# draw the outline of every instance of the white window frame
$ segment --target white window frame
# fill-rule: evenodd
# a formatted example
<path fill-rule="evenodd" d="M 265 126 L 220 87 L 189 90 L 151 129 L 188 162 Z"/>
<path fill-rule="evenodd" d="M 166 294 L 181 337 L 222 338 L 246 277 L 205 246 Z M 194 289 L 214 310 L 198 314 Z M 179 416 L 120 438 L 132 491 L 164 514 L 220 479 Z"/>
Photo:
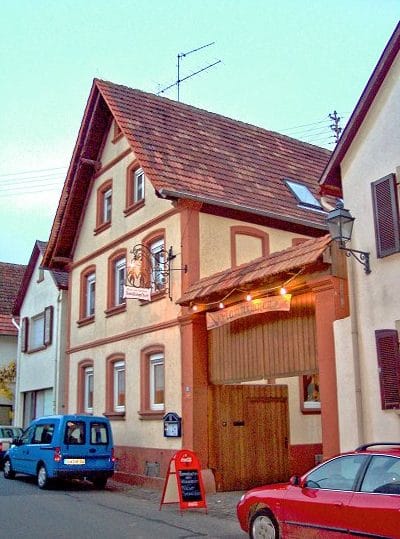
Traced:
<path fill-rule="evenodd" d="M 103 194 L 103 223 L 106 223 L 111 222 L 112 204 L 112 188 L 108 188 Z"/>
<path fill-rule="evenodd" d="M 136 203 L 144 200 L 145 196 L 145 178 L 143 169 L 139 168 L 134 171 L 133 178 L 133 202 Z"/>
<path fill-rule="evenodd" d="M 164 290 L 166 286 L 166 278 L 163 274 L 165 267 L 165 253 L 163 253 L 165 246 L 165 242 L 164 237 L 155 241 L 150 244 L 151 260 L 151 287 L 153 292 L 155 291 Z"/>
<path fill-rule="evenodd" d="M 40 348 L 44 346 L 44 335 L 45 319 L 45 315 L 44 310 L 43 312 L 31 318 L 29 326 L 29 349 L 34 350 Z"/>
<path fill-rule="evenodd" d="M 94 370 L 92 366 L 84 368 L 84 397 L 83 401 L 84 405 L 84 411 L 87 413 L 93 413 L 93 409 L 94 387 Z M 89 394 L 91 389 L 92 401 L 90 404 Z"/>
<path fill-rule="evenodd" d="M 164 354 L 154 354 L 149 357 L 149 402 L 151 410 L 163 410 L 165 406 L 165 402 L 159 403 L 155 403 L 156 397 L 156 384 L 155 386 L 156 378 L 155 373 L 157 366 L 163 365 L 163 382 L 164 402 L 165 400 L 165 369 Z"/>
<path fill-rule="evenodd" d="M 126 279 L 126 258 L 124 257 L 117 260 L 114 264 L 114 305 L 117 306 L 125 303 L 124 294 L 124 287 Z"/>
<path fill-rule="evenodd" d="M 113 364 L 113 393 L 114 411 L 119 412 L 125 412 L 125 404 L 123 405 L 118 404 L 118 398 L 120 387 L 120 373 L 123 372 L 123 382 L 122 380 L 124 396 L 126 391 L 125 378 L 125 361 L 118 361 Z"/>
<path fill-rule="evenodd" d="M 313 209 L 322 210 L 321 204 L 312 193 L 307 185 L 292 180 L 286 179 L 285 182 L 300 204 L 302 206 Z"/>
<path fill-rule="evenodd" d="M 94 316 L 95 312 L 95 292 L 96 276 L 95 272 L 86 275 L 86 295 L 85 312 L 85 316 L 88 317 Z"/>

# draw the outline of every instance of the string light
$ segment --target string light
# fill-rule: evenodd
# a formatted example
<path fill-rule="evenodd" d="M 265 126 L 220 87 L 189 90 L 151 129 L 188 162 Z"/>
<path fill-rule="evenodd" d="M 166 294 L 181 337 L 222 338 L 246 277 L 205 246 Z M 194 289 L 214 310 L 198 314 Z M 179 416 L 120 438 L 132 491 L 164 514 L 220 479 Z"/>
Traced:
<path fill-rule="evenodd" d="M 248 302 L 252 300 L 252 298 L 251 294 L 247 294 L 246 298 L 246 302 L 247 300 Z"/>
<path fill-rule="evenodd" d="M 222 309 L 224 308 L 224 303 L 222 302 L 219 303 L 219 308 Z"/>
<path fill-rule="evenodd" d="M 281 287 L 280 290 L 280 295 L 282 295 L 282 296 L 287 294 L 287 291 L 285 287 Z"/>

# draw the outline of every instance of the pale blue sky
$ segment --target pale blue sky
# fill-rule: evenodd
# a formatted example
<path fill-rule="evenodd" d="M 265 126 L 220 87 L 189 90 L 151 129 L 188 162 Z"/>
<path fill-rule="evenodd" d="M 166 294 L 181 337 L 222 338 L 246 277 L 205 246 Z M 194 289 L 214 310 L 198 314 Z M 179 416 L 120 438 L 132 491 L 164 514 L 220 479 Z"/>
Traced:
<path fill-rule="evenodd" d="M 72 152 L 93 78 L 97 77 L 155 93 L 176 80 L 177 54 L 191 50 L 211 42 L 216 44 L 181 60 L 181 78 L 219 60 L 219 64 L 181 84 L 179 97 L 186 103 L 332 148 L 328 114 L 336 110 L 345 121 L 353 109 L 375 65 L 399 19 L 400 0 L 49 0 L 0 0 L 1 115 L 0 122 L 0 261 L 27 264 L 36 238 L 47 242 L 65 174 Z M 176 100 L 176 87 L 162 95 Z"/>

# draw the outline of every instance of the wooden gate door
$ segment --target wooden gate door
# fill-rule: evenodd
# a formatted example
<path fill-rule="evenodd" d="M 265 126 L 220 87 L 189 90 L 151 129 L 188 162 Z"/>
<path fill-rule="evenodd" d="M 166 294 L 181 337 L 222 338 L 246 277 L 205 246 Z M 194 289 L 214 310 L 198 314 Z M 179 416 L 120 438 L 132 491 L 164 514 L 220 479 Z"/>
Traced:
<path fill-rule="evenodd" d="M 268 483 L 288 480 L 288 415 L 287 386 L 269 385 L 222 385 L 209 387 L 209 443 L 210 466 L 215 472 L 217 490 L 221 491 L 242 490 Z"/>

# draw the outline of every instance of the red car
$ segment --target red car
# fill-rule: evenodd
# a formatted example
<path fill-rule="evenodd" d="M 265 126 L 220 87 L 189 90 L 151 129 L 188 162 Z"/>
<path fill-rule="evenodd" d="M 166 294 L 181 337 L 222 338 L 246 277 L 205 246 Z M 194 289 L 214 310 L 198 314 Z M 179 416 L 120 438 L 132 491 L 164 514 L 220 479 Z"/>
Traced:
<path fill-rule="evenodd" d="M 255 488 L 243 495 L 237 507 L 237 513 L 241 528 L 253 539 L 334 539 L 353 538 L 400 539 L 400 443 L 377 443 L 363 445 L 354 451 L 332 458 L 314 468 L 302 477 L 293 476 L 288 483 L 271 485 Z"/>

